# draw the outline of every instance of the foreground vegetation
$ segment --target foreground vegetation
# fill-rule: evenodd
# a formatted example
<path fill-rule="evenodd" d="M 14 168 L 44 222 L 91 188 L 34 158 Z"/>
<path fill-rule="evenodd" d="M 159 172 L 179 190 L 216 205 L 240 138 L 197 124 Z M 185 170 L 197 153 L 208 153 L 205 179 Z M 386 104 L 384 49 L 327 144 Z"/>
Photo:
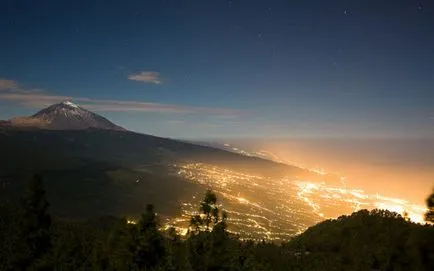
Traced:
<path fill-rule="evenodd" d="M 242 241 L 227 232 L 227 215 L 217 208 L 217 197 L 208 190 L 200 206 L 200 215 L 192 217 L 190 231 L 186 236 L 179 236 L 173 228 L 165 231 L 159 229 L 158 218 L 152 205 L 147 205 L 143 214 L 137 224 L 130 224 L 127 220 L 110 217 L 106 217 L 84 222 L 52 219 L 48 212 L 48 205 L 41 177 L 34 177 L 19 206 L 3 203 L 0 209 L 0 270 L 201 270 L 434 270 L 434 226 L 412 224 L 398 214 L 383 210 L 361 211 L 317 224 L 292 240 L 281 244 L 261 242 Z M 432 218 L 433 203 L 433 195 L 428 200 L 430 211 L 427 215 L 428 220 Z"/>

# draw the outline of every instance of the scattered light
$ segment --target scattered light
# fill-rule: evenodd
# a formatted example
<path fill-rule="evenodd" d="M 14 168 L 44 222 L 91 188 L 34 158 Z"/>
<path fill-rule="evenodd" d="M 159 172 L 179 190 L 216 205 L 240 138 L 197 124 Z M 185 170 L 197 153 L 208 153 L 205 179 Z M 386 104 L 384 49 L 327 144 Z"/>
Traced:
<path fill-rule="evenodd" d="M 238 200 L 240 203 L 248 204 L 249 202 L 249 201 L 243 198 L 239 197 Z"/>
<path fill-rule="evenodd" d="M 385 209 L 402 214 L 406 211 L 411 221 L 421 223 L 426 210 L 423 206 L 415 205 L 401 199 L 391 198 L 376 194 L 371 195 L 360 189 L 351 189 L 342 183 L 342 187 L 286 176 L 276 179 L 260 176 L 245 172 L 234 171 L 216 166 L 198 163 L 176 165 L 178 174 L 190 181 L 210 188 L 217 194 L 219 202 L 223 204 L 218 206 L 220 210 L 224 210 L 229 214 L 228 225 L 229 232 L 239 235 L 242 239 L 275 241 L 280 240 L 287 240 L 291 237 L 303 231 L 307 228 L 325 219 L 337 217 L 344 214 L 350 214 L 361 209 Z M 181 203 L 181 216 L 169 219 L 168 224 L 174 225 L 178 232 L 187 234 L 191 216 L 198 214 L 199 204 L 203 194 L 195 194 Z M 325 174 L 324 170 L 317 169 L 316 170 Z M 340 180 L 346 180 L 342 176 Z"/>

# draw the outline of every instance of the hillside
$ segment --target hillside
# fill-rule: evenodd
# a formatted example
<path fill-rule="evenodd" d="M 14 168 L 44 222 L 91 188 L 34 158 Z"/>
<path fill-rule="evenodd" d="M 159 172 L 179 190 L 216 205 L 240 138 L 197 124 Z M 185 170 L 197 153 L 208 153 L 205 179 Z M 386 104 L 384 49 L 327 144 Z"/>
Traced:
<path fill-rule="evenodd" d="M 337 219 L 324 221 L 311 227 L 291 241 L 288 246 L 295 251 L 301 251 L 306 255 L 306 260 L 320 264 L 327 261 L 331 266 L 341 267 L 332 270 L 433 270 L 434 266 L 434 227 L 427 225 L 423 226 L 419 224 L 410 223 L 398 214 L 384 210 L 362 210 L 347 216 L 342 216 Z"/>
<path fill-rule="evenodd" d="M 183 182 L 179 182 L 172 165 L 185 162 L 203 162 L 261 174 L 276 175 L 291 172 L 298 174 L 304 171 L 292 167 L 256 158 L 247 157 L 211 148 L 198 146 L 169 139 L 123 131 L 99 130 L 95 129 L 62 131 L 35 129 L 30 130 L 4 127 L 0 131 L 0 147 L 4 155 L 0 155 L 0 177 L 3 187 L 0 192 L 7 195 L 15 195 L 9 191 L 19 190 L 30 175 L 36 172 L 42 173 L 47 178 L 47 188 L 53 198 L 53 209 L 65 214 L 74 213 L 93 215 L 92 211 L 97 210 L 97 214 L 135 212 L 139 211 L 145 202 L 155 202 L 173 211 L 174 207 L 164 203 L 171 201 L 175 204 L 184 190 L 189 190 L 188 186 L 198 186 Z M 116 198 L 119 203 L 106 203 Z M 136 182 L 137 179 L 143 180 L 139 186 Z M 64 205 L 74 207 L 65 209 Z M 172 200 L 165 200 L 169 195 Z M 104 208 L 98 208 L 101 204 Z"/>

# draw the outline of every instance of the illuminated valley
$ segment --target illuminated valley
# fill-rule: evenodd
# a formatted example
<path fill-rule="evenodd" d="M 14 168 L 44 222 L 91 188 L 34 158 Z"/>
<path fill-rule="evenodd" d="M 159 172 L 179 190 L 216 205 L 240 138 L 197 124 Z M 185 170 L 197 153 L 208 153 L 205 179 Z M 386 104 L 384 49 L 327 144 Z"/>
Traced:
<path fill-rule="evenodd" d="M 278 179 L 252 175 L 202 163 L 189 163 L 175 166 L 178 175 L 192 182 L 197 183 L 213 190 L 218 196 L 221 209 L 227 211 L 228 216 L 229 231 L 246 239 L 276 241 L 285 240 L 324 219 L 333 218 L 362 209 L 372 209 L 377 208 L 390 210 L 402 214 L 406 212 L 411 220 L 415 222 L 423 222 L 424 206 L 418 206 L 401 199 L 390 198 L 379 195 L 366 195 L 363 190 L 330 185 L 325 182 L 302 180 L 295 177 L 285 177 Z M 200 193 L 196 193 L 181 201 L 181 216 L 166 220 L 165 227 L 174 226 L 181 234 L 187 232 L 191 215 L 197 214 L 199 203 L 204 195 Z"/>

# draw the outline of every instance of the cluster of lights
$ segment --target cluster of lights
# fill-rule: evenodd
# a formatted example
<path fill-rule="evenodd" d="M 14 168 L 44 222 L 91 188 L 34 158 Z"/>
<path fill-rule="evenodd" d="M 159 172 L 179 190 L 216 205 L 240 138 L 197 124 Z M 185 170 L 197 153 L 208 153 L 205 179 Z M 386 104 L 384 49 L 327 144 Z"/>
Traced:
<path fill-rule="evenodd" d="M 320 210 L 325 208 L 321 204 L 325 202 L 330 206 L 336 207 L 335 212 L 342 212 L 342 208 L 349 209 L 351 213 L 363 209 L 385 209 L 402 215 L 407 212 L 409 220 L 418 223 L 424 223 L 424 213 L 427 211 L 425 207 L 409 203 L 408 201 L 401 199 L 387 197 L 376 194 L 374 195 L 365 194 L 364 190 L 329 186 L 324 183 L 315 183 L 304 181 L 297 181 L 296 183 L 300 189 L 298 196 L 301 198 L 323 217 L 325 216 Z M 326 216 L 327 217 L 334 217 L 339 214 L 334 213 L 334 214 Z"/>
<path fill-rule="evenodd" d="M 343 214 L 348 214 L 361 209 L 369 209 L 380 208 L 400 213 L 407 212 L 410 219 L 415 222 L 423 222 L 423 215 L 425 208 L 412 204 L 402 199 L 390 198 L 378 195 L 368 195 L 363 190 L 332 186 L 327 184 L 294 178 L 289 176 L 277 179 L 265 177 L 200 163 L 176 165 L 178 174 L 186 179 L 212 189 L 217 194 L 219 199 L 224 205 L 219 207 L 225 210 L 229 215 L 228 223 L 230 232 L 239 235 L 242 239 L 275 241 L 280 240 L 286 240 L 318 222 L 328 218 L 334 218 Z M 181 233 L 188 233 L 190 217 L 198 214 L 199 202 L 203 195 L 195 194 L 181 202 L 181 215 L 167 221 L 167 225 L 173 226 Z M 323 170 L 318 170 L 318 174 L 326 174 Z"/>
<path fill-rule="evenodd" d="M 255 240 L 285 240 L 319 220 L 313 217 L 310 209 L 302 208 L 294 208 L 297 204 L 301 207 L 304 203 L 289 195 L 296 193 L 285 186 L 290 182 L 287 178 L 276 180 L 248 173 L 235 171 L 215 166 L 198 163 L 191 163 L 176 166 L 179 175 L 191 181 L 211 188 L 218 196 L 219 200 L 223 202 L 224 208 L 229 215 L 228 223 L 229 231 L 243 238 Z M 181 202 L 182 212 L 180 216 L 167 222 L 183 229 L 188 229 L 189 218 L 197 212 L 202 195 L 196 194 Z"/>

